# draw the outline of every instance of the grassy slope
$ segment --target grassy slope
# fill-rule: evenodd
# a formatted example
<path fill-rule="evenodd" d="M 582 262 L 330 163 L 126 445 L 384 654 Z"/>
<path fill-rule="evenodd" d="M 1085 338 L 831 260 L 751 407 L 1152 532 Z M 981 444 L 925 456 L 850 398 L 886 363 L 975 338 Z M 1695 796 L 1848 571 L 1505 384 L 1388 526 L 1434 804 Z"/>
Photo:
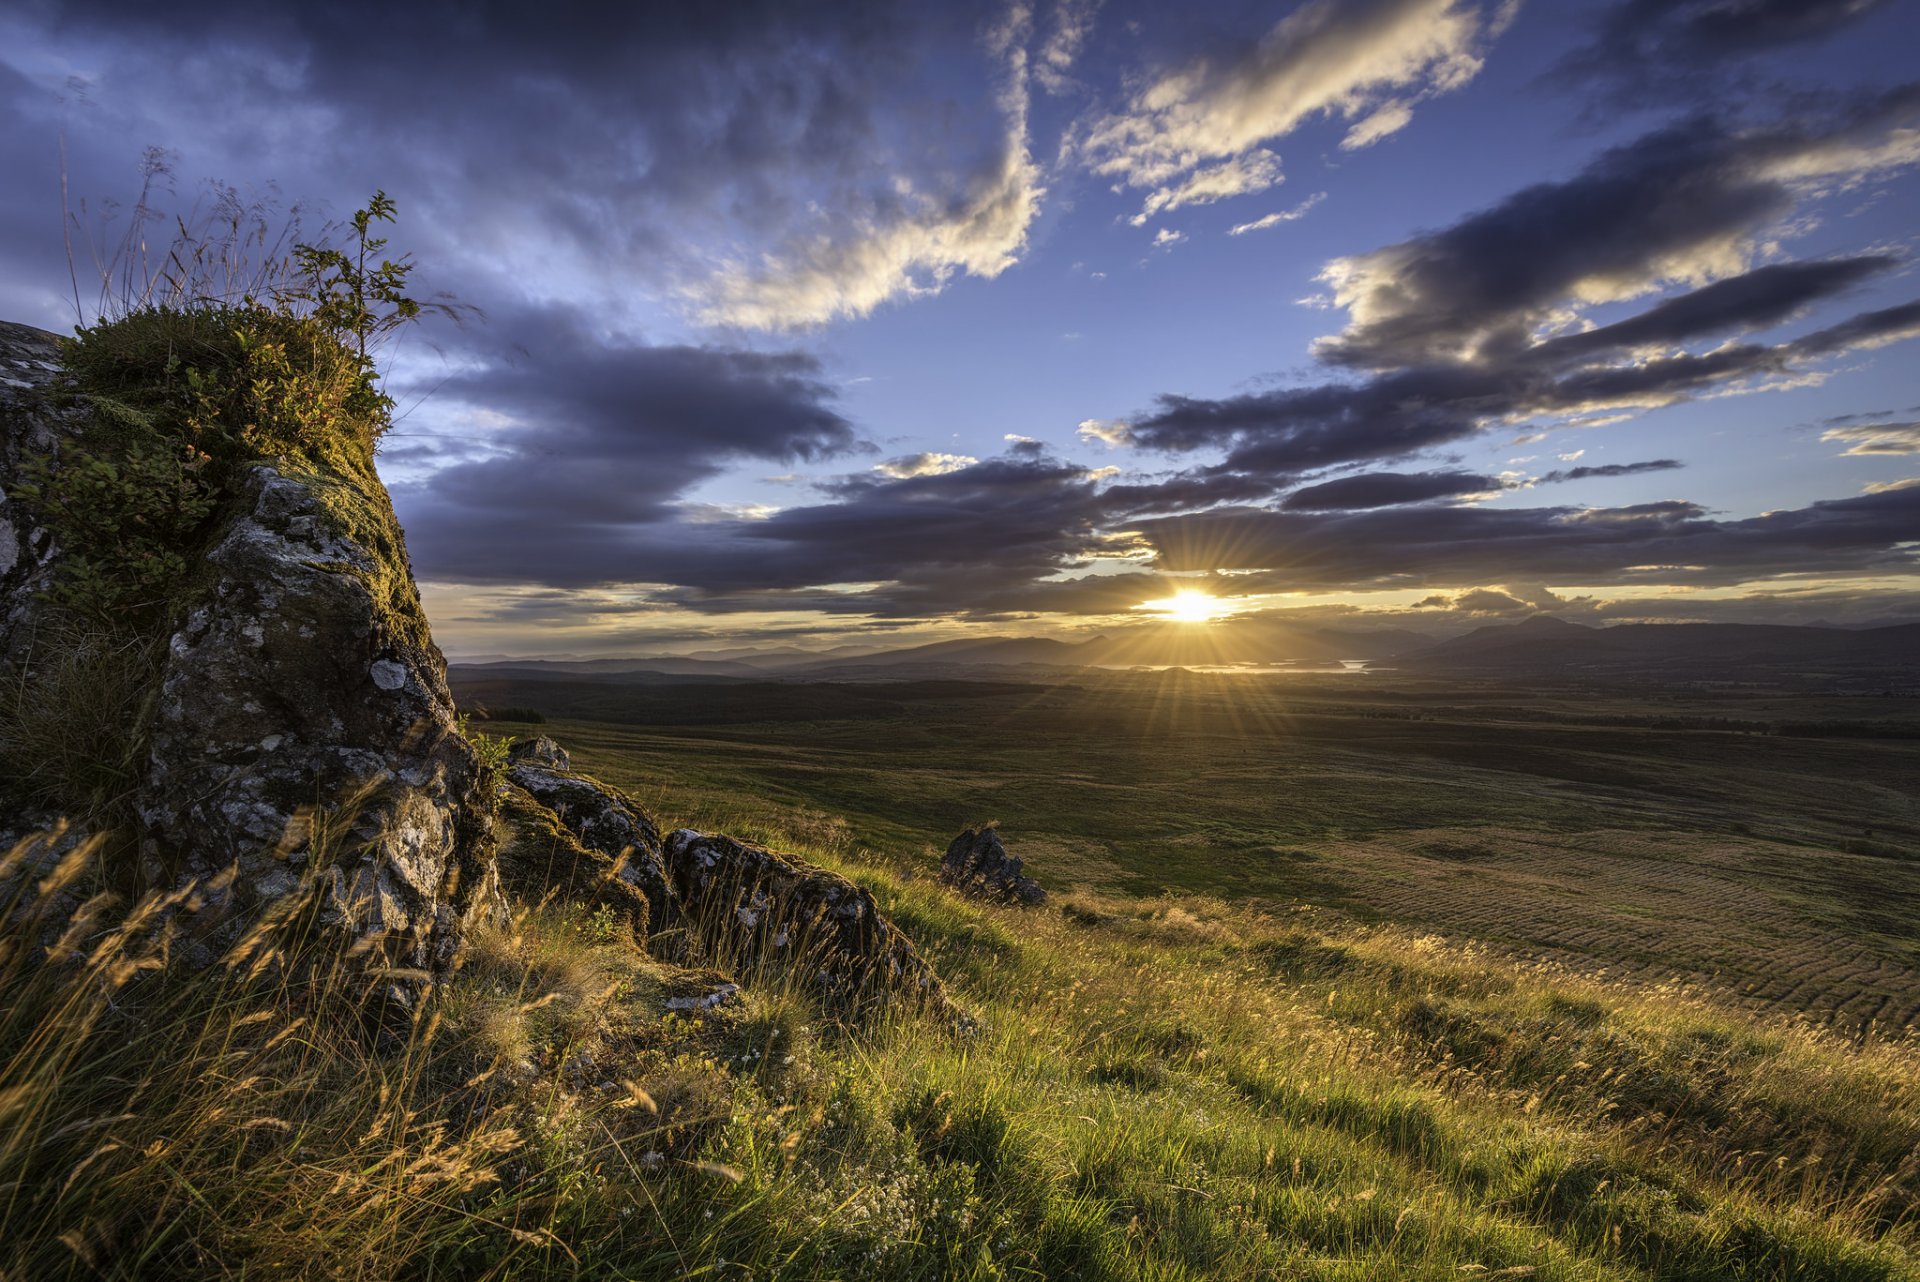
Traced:
<path fill-rule="evenodd" d="M 1658 985 L 1612 981 L 1492 952 L 1467 938 L 1298 904 L 1295 888 L 1367 905 L 1352 868 L 1395 872 L 1387 816 L 1409 815 L 1420 887 L 1496 866 L 1520 838 L 1562 875 L 1580 875 L 1563 842 L 1700 837 L 1725 816 L 1674 807 L 1663 830 L 1653 791 L 1615 784 L 1625 818 L 1590 792 L 1552 789 L 1496 810 L 1516 774 L 1394 772 L 1298 712 L 1263 746 L 1154 703 L 1123 708 L 1070 759 L 1042 734 L 1058 707 L 996 712 L 973 700 L 945 721 L 773 724 L 693 731 L 583 724 L 552 727 L 585 767 L 635 788 L 663 819 L 759 838 L 858 876 L 929 954 L 982 1026 L 969 1035 L 903 1016 L 876 1027 L 838 1028 L 788 975 L 751 975 L 745 1002 L 695 1016 L 666 1013 L 663 998 L 701 982 L 634 952 L 606 922 L 559 906 L 525 906 L 510 929 L 480 939 L 397 1045 L 377 1051 L 331 1000 L 345 974 L 303 975 L 270 955 L 189 986 L 143 986 L 104 916 L 70 935 L 96 960 L 64 971 L 30 970 L 12 934 L 0 973 L 0 1266 L 9 1276 L 716 1277 L 1916 1278 L 1920 1057 L 1910 1040 L 1855 1040 Z M 1041 877 L 1084 884 L 1037 912 L 970 905 L 931 883 L 925 837 L 989 810 L 1007 819 L 1018 853 L 1050 783 L 1021 777 L 1051 753 L 1057 774 Z M 1765 771 L 1694 753 L 1762 830 L 1801 819 L 1795 794 L 1767 804 Z M 1806 922 L 1845 912 L 1818 881 L 1786 894 Z M 1732 861 L 1715 886 L 1783 894 Z M 78 902 L 49 885 L 36 900 L 63 921 Z M 1460 715 L 1401 728 L 1466 737 Z M 1221 770 L 1230 752 L 1266 754 L 1238 777 Z M 1818 849 L 1761 837 L 1777 858 Z M 1476 805 L 1501 824 L 1470 832 Z M 1539 739 L 1508 763 L 1540 761 Z"/>
<path fill-rule="evenodd" d="M 845 696 L 854 716 L 823 718 L 821 693 L 738 724 L 685 724 L 717 711 L 700 687 L 648 691 L 644 724 L 563 721 L 549 727 L 612 780 L 703 828 L 736 829 L 762 804 L 848 826 L 860 845 L 894 866 L 927 868 L 944 839 L 967 821 L 998 817 L 1044 879 L 1136 896 L 1188 891 L 1283 909 L 1302 901 L 1662 984 L 1694 984 L 1765 1010 L 1805 1015 L 1843 1030 L 1901 1031 L 1920 1024 L 1920 818 L 1911 782 L 1920 776 L 1920 740 L 1809 738 L 1647 725 L 1659 721 L 1757 726 L 1811 720 L 1915 721 L 1911 700 L 1755 695 L 1636 699 L 1548 690 L 1197 679 L 1169 676 L 951 698 L 933 693 L 878 710 L 870 692 Z M 599 693 L 603 716 L 622 716 L 617 688 Z M 515 702 L 539 702 L 541 686 L 516 687 Z"/>

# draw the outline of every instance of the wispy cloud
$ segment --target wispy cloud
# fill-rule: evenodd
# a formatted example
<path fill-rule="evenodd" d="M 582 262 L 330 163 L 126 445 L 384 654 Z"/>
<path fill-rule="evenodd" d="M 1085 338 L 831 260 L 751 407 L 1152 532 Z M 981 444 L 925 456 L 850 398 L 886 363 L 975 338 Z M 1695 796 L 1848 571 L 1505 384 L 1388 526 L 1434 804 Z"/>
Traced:
<path fill-rule="evenodd" d="M 1844 454 L 1854 456 L 1898 455 L 1920 454 L 1920 422 L 1886 422 L 1832 428 L 1822 434 L 1821 441 L 1849 444 Z"/>
<path fill-rule="evenodd" d="M 1510 15 L 1510 6 L 1494 9 L 1462 0 L 1314 0 L 1285 17 L 1260 40 L 1234 59 L 1197 58 L 1156 78 L 1132 96 L 1124 109 L 1089 121 L 1078 141 L 1078 153 L 1095 172 L 1124 186 L 1155 188 L 1140 212 L 1143 219 L 1174 205 L 1175 195 L 1196 182 L 1230 185 L 1228 175 L 1239 175 L 1245 190 L 1261 190 L 1272 181 L 1253 186 L 1248 175 L 1269 170 L 1277 181 L 1277 161 L 1263 162 L 1267 170 L 1246 167 L 1263 145 L 1290 134 L 1314 116 L 1334 116 L 1355 120 L 1346 145 L 1363 146 L 1405 125 L 1417 100 L 1458 88 L 1478 74 L 1485 49 Z"/>
<path fill-rule="evenodd" d="M 1323 191 L 1313 194 L 1299 204 L 1287 210 L 1273 212 L 1252 221 L 1235 225 L 1229 230 L 1229 235 L 1237 236 L 1299 220 L 1326 199 L 1327 193 Z"/>
<path fill-rule="evenodd" d="M 945 474 L 975 464 L 980 460 L 971 456 L 933 452 L 927 452 L 903 456 L 887 460 L 873 466 L 873 471 L 887 477 L 898 479 Z"/>

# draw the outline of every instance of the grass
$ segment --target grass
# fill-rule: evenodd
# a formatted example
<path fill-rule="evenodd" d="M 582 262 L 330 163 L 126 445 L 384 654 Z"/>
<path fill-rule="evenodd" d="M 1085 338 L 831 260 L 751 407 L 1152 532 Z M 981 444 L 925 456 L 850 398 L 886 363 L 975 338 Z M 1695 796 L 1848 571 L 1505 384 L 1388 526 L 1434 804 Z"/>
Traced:
<path fill-rule="evenodd" d="M 843 1024 L 777 971 L 757 972 L 741 1000 L 698 1012 L 667 1011 L 665 998 L 721 979 L 659 963 L 585 907 L 522 904 L 509 927 L 475 937 L 461 963 L 384 1045 L 359 1018 L 353 966 L 320 964 L 262 938 L 201 977 L 166 982 L 156 915 L 80 900 L 87 854 L 29 873 L 17 851 L 0 978 L 0 1267 L 10 1277 L 675 1277 L 1857 1279 L 1917 1278 L 1914 1195 L 1920 1136 L 1920 1055 L 1905 1041 L 1859 1047 L 1822 1030 L 1667 991 L 1584 976 L 1408 929 L 1180 894 L 1144 897 L 1075 890 L 1041 911 L 973 905 L 861 843 L 843 819 L 735 795 L 733 829 L 855 875 L 920 946 L 980 1024 L 971 1034 L 902 1014 Z"/>
<path fill-rule="evenodd" d="M 996 818 L 1039 880 L 1131 896 L 1196 893 L 1281 911 L 1306 902 L 1345 918 L 1392 923 L 1651 985 L 1675 986 L 1869 1038 L 1920 1028 L 1920 862 L 1874 852 L 1920 848 L 1911 805 L 1920 744 L 1910 740 L 1820 739 L 1697 728 L 1706 719 L 1764 726 L 1809 720 L 1915 721 L 1912 699 L 1682 691 L 1643 695 L 1354 679 L 1117 676 L 1054 686 L 977 684 L 962 698 L 931 684 L 792 687 L 778 697 L 743 702 L 731 724 L 713 722 L 727 685 L 483 679 L 455 672 L 458 693 L 494 685 L 498 702 L 536 706 L 586 767 L 644 799 L 724 831 L 754 823 L 760 806 L 847 825 L 847 842 L 901 868 L 928 870 L 949 837 L 967 823 Z"/>

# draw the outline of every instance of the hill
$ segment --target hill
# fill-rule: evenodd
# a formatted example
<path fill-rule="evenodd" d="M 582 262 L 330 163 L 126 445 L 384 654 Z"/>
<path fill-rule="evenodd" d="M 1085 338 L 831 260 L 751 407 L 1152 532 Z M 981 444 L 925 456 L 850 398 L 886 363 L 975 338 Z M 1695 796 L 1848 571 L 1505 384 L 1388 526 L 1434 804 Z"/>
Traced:
<path fill-rule="evenodd" d="M 1797 626 L 1733 624 L 1625 624 L 1596 629 L 1544 616 L 1518 624 L 1485 627 L 1451 640 L 1396 655 L 1395 666 L 1418 672 L 1709 681 L 1775 681 L 1806 685 L 1823 680 L 1920 680 L 1920 625 L 1906 624 L 1851 630 Z"/>

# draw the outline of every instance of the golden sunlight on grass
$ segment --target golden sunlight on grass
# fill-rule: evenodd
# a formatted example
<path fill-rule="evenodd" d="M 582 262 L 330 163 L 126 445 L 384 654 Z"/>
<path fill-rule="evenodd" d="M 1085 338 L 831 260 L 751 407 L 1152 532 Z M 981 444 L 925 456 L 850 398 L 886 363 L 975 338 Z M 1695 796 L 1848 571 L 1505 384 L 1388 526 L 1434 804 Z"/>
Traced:
<path fill-rule="evenodd" d="M 1166 598 L 1145 602 L 1136 608 L 1151 612 L 1167 620 L 1186 623 L 1202 623 L 1214 621 L 1231 612 L 1231 607 L 1225 602 L 1204 591 L 1183 588 Z"/>

